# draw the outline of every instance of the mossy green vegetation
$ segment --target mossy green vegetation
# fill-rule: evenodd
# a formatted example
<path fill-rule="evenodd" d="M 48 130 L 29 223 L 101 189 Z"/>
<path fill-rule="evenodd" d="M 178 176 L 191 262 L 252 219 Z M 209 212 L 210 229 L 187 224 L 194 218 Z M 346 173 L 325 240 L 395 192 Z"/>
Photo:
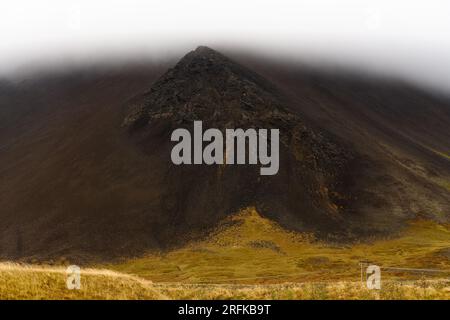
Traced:
<path fill-rule="evenodd" d="M 80 290 L 68 290 L 65 282 L 67 278 L 64 267 L 10 264 L 0 262 L 0 299 L 7 299 L 450 299 L 450 226 L 422 220 L 412 222 L 399 234 L 388 239 L 378 239 L 371 242 L 348 245 L 334 245 L 318 241 L 311 235 L 286 231 L 270 220 L 263 217 L 253 208 L 248 208 L 235 215 L 231 216 L 204 240 L 192 242 L 182 248 L 163 253 L 149 253 L 142 257 L 108 265 L 100 266 L 90 269 L 82 268 Z M 370 290 L 366 288 L 360 264 L 361 260 L 382 266 L 382 281 L 381 290 Z M 385 267 L 417 269 L 432 269 L 436 271 L 392 270 Z"/>
<path fill-rule="evenodd" d="M 383 267 L 416 268 L 450 270 L 450 258 L 447 252 L 450 247 L 450 227 L 429 221 L 414 221 L 401 233 L 390 239 L 379 239 L 372 242 L 349 245 L 332 245 L 316 241 L 311 235 L 288 232 L 275 223 L 263 217 L 253 208 L 249 208 L 231 217 L 205 240 L 194 242 L 182 248 L 166 253 L 152 254 L 107 267 L 118 271 L 134 274 L 158 282 L 211 283 L 268 283 L 358 280 L 361 272 L 360 261 L 368 261 Z M 390 279 L 419 279 L 445 275 L 445 272 L 421 274 L 405 272 L 400 273 L 392 271 L 385 271 L 383 276 Z"/>

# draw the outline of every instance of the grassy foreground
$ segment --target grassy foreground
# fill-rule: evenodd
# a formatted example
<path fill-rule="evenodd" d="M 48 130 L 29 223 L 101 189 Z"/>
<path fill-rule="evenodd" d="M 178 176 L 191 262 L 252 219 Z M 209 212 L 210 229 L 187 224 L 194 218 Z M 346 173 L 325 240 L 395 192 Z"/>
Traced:
<path fill-rule="evenodd" d="M 450 282 L 441 280 L 415 281 L 401 283 L 391 281 L 384 283 L 381 290 L 368 290 L 358 282 L 305 283 L 301 284 L 288 283 L 282 284 L 252 285 L 241 285 L 221 284 L 211 285 L 174 283 L 159 284 L 137 277 L 106 270 L 85 269 L 81 272 L 81 290 L 67 290 L 66 283 L 65 267 L 42 267 L 38 268 L 5 263 L 0 265 L 0 299 L 449 299 L 450 293 Z"/>
<path fill-rule="evenodd" d="M 427 221 L 417 221 L 395 238 L 345 246 L 330 245 L 316 241 L 310 236 L 286 231 L 273 222 L 260 216 L 253 208 L 249 208 L 231 217 L 205 240 L 191 243 L 184 247 L 167 253 L 152 253 L 140 258 L 89 269 L 81 269 L 81 290 L 68 290 L 66 286 L 66 267 L 50 266 L 22 265 L 0 262 L 0 299 L 450 299 L 450 227 Z M 368 290 L 361 280 L 361 269 L 359 261 L 369 261 L 382 267 L 382 290 Z M 426 271 L 389 269 L 385 267 L 417 269 L 429 269 Z"/>

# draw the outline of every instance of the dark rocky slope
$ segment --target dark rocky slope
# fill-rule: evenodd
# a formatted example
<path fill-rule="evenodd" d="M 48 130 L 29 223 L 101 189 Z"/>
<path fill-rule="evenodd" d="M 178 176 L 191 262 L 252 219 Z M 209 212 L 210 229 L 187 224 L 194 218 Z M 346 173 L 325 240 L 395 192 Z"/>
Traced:
<path fill-rule="evenodd" d="M 363 165 L 363 161 L 342 141 L 321 130 L 308 127 L 301 118 L 287 108 L 288 102 L 274 86 L 260 76 L 206 47 L 201 47 L 187 55 L 154 84 L 148 93 L 134 99 L 124 123 L 129 129 L 130 135 L 144 153 L 160 159 L 153 165 L 166 177 L 160 187 L 162 220 L 168 219 L 167 225 L 162 225 L 160 229 L 181 234 L 188 230 L 201 230 L 213 225 L 230 213 L 242 207 L 255 206 L 262 212 L 289 228 L 300 230 L 316 230 L 324 233 L 337 232 L 346 235 L 348 225 L 345 221 L 345 213 L 358 190 L 353 177 Z M 280 171 L 275 176 L 260 176 L 259 166 L 242 165 L 236 166 L 204 165 L 178 166 L 171 164 L 170 149 L 174 144 L 170 142 L 170 135 L 175 128 L 184 127 L 192 132 L 194 120 L 202 120 L 204 129 L 219 128 L 224 132 L 226 128 L 275 128 L 280 129 Z"/>
<path fill-rule="evenodd" d="M 141 66 L 97 73 L 83 72 L 56 75 L 16 85 L 1 84 L 0 157 L 0 255 L 5 258 L 72 256 L 80 260 L 103 259 L 139 254 L 148 249 L 162 249 L 175 245 L 182 245 L 189 236 L 200 236 L 225 216 L 242 207 L 254 205 L 264 214 L 290 229 L 315 232 L 321 237 L 344 240 L 389 234 L 403 227 L 408 219 L 420 217 L 448 221 L 450 197 L 446 187 L 450 174 L 446 153 L 449 101 L 422 94 L 418 89 L 386 81 L 317 73 L 236 56 L 239 64 L 210 49 L 201 47 L 187 55 L 168 72 L 165 66 Z M 203 120 L 204 127 L 231 128 L 280 128 L 280 170 L 276 176 L 260 176 L 259 166 L 173 165 L 170 160 L 172 130 L 181 127 L 192 129 L 193 120 Z"/>

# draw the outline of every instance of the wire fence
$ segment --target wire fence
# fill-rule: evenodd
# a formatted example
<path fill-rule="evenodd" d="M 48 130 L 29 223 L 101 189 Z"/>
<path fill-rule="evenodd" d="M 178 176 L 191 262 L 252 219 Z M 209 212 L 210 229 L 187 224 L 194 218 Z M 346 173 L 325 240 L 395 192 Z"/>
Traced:
<path fill-rule="evenodd" d="M 378 266 L 380 269 L 380 271 L 383 271 L 395 273 L 400 273 L 421 274 L 421 279 L 419 280 L 424 280 L 424 277 L 426 274 L 441 275 L 443 276 L 448 274 L 450 282 L 450 269 L 444 269 L 422 268 L 409 268 L 405 267 L 387 266 L 377 265 L 377 263 L 366 261 L 360 261 L 361 273 L 361 282 L 365 281 L 364 280 L 364 273 L 367 281 L 367 274 L 368 273 L 364 272 L 365 267 L 372 265 Z"/>

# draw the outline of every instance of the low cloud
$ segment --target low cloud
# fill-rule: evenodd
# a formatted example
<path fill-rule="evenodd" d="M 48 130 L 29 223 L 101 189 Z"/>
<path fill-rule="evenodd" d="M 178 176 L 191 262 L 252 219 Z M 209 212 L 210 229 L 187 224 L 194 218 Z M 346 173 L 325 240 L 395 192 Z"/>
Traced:
<path fill-rule="evenodd" d="M 117 61 L 142 57 L 158 59 L 179 55 L 199 45 L 240 48 L 307 62 L 338 65 L 400 76 L 416 82 L 450 92 L 450 38 L 448 34 L 450 30 L 450 3 L 446 1 L 421 2 L 363 1 L 356 0 L 336 1 L 327 0 L 295 1 L 284 0 L 280 1 L 183 1 L 168 0 L 148 1 L 139 0 L 125 1 L 88 1 L 83 0 L 67 2 L 47 0 L 33 1 L 18 0 L 0 2 L 0 75 L 7 75 L 52 65 L 80 64 L 101 61 Z"/>

